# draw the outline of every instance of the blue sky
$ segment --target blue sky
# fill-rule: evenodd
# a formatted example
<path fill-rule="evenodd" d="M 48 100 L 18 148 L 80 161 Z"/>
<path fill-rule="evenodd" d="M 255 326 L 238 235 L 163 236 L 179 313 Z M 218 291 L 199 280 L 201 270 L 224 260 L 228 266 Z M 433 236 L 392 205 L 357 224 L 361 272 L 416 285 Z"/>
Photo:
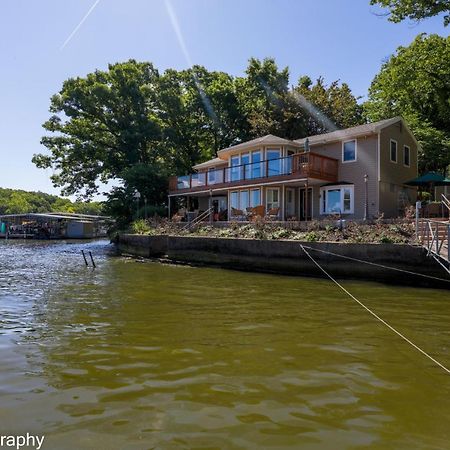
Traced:
<path fill-rule="evenodd" d="M 182 69 L 188 67 L 188 60 L 212 70 L 222 70 L 234 75 L 242 75 L 250 57 L 274 57 L 280 67 L 289 66 L 293 85 L 303 73 L 315 78 L 321 75 L 329 82 L 339 79 L 348 83 L 356 95 L 365 96 L 373 76 L 379 71 L 381 63 L 401 45 L 408 45 L 420 32 L 448 34 L 440 17 L 428 19 L 417 25 L 409 23 L 393 24 L 378 15 L 382 10 L 369 5 L 368 0 L 170 0 L 185 46 L 185 52 L 174 30 L 165 0 L 100 0 L 80 27 L 71 35 L 94 4 L 95 0 L 3 0 L 0 5 L 0 186 L 58 193 L 49 180 L 52 171 L 37 169 L 31 162 L 32 154 L 45 151 L 39 142 L 44 130 L 40 126 L 49 116 L 48 109 L 50 96 L 59 91 L 63 81 L 69 77 L 82 76 L 98 68 L 105 69 L 108 63 L 132 59 L 152 61 L 161 71 L 167 68 Z"/>

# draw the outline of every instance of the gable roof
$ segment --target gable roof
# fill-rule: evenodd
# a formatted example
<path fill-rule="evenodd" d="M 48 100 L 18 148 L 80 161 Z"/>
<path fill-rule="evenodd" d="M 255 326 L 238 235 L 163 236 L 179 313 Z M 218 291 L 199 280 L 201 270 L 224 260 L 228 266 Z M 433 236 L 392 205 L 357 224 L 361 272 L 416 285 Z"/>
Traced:
<path fill-rule="evenodd" d="M 223 158 L 217 158 L 217 157 L 210 160 L 206 161 L 202 163 L 197 164 L 192 167 L 195 169 L 201 169 L 222 164 L 227 164 L 227 160 L 221 159 Z"/>
<path fill-rule="evenodd" d="M 322 134 L 310 136 L 308 137 L 310 145 L 332 142 L 365 135 L 378 133 L 381 130 L 396 123 L 401 122 L 407 131 L 413 138 L 417 145 L 419 145 L 411 131 L 401 116 L 392 118 L 348 128 Z M 303 147 L 307 138 L 305 138 L 294 140 Z"/>
<path fill-rule="evenodd" d="M 218 151 L 218 156 L 226 152 L 238 150 L 247 148 L 254 147 L 261 145 L 287 145 L 297 147 L 299 147 L 299 143 L 286 139 L 282 138 L 269 134 L 268 135 L 261 137 L 232 146 Z"/>

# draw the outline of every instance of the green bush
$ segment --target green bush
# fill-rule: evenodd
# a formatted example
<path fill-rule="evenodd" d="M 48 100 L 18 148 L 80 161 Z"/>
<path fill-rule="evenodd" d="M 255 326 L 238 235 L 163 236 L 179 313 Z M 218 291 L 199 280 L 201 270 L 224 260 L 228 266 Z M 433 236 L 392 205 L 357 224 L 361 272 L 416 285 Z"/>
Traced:
<path fill-rule="evenodd" d="M 318 234 L 314 231 L 311 231 L 307 233 L 305 237 L 306 241 L 310 242 L 314 242 L 318 240 L 319 238 Z"/>
<path fill-rule="evenodd" d="M 150 227 L 148 223 L 143 219 L 138 219 L 131 224 L 131 229 L 133 233 L 141 235 L 148 234 L 150 231 Z"/>

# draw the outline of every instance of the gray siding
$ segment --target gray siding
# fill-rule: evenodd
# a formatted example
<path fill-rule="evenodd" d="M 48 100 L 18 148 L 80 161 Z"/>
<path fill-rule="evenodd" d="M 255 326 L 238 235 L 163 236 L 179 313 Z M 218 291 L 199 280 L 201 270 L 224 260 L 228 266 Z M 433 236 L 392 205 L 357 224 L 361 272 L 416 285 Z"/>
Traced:
<path fill-rule="evenodd" d="M 377 215 L 379 210 L 378 201 L 378 156 L 377 151 L 378 139 L 378 135 L 369 135 L 371 136 L 357 138 L 357 159 L 353 162 L 342 163 L 342 141 L 331 143 L 311 146 L 311 151 L 320 154 L 334 158 L 339 159 L 339 173 L 338 178 L 340 182 L 346 182 L 354 184 L 355 197 L 354 200 L 354 214 L 345 214 L 346 218 L 351 219 L 362 219 L 364 216 L 365 192 L 364 174 L 368 175 L 368 184 L 369 216 L 373 217 Z M 315 218 L 320 218 L 320 186 L 314 186 L 313 193 L 314 200 L 313 205 L 313 214 Z"/>
<path fill-rule="evenodd" d="M 404 183 L 418 176 L 417 166 L 418 150 L 417 145 L 410 134 L 400 122 L 383 129 L 380 133 L 380 178 L 379 182 L 380 198 L 380 209 L 384 214 L 385 217 L 396 217 L 403 214 L 407 204 L 414 204 L 417 196 L 417 189 L 403 185 Z M 390 157 L 390 142 L 391 138 L 397 142 L 397 163 L 391 162 Z M 403 153 L 405 144 L 410 147 L 410 167 L 406 167 L 403 163 Z"/>

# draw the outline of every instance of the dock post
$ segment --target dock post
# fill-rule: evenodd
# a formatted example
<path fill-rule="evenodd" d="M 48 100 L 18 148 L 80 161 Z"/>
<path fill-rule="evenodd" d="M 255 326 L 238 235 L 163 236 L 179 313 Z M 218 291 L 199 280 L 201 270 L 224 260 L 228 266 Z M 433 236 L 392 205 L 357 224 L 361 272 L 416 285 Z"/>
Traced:
<path fill-rule="evenodd" d="M 86 266 L 88 266 L 88 262 L 85 255 L 84 250 L 81 250 L 82 256 L 83 254 L 84 261 Z"/>
<path fill-rule="evenodd" d="M 95 267 L 96 269 L 96 265 L 93 258 L 91 251 L 89 251 L 90 258 L 94 269 Z"/>

